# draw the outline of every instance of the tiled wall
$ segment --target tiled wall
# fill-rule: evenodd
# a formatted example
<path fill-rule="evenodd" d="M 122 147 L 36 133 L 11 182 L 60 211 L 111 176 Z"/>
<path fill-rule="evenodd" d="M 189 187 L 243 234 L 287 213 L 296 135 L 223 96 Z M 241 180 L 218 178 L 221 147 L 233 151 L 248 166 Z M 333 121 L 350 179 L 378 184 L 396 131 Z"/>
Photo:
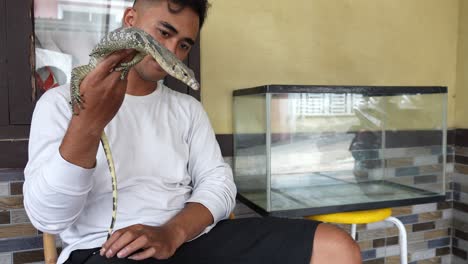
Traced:
<path fill-rule="evenodd" d="M 451 263 L 451 228 L 453 211 L 450 199 L 451 195 L 449 182 L 453 175 L 453 161 L 454 147 L 450 145 L 447 149 L 446 185 L 448 201 L 444 202 L 424 204 L 393 208 L 393 215 L 402 221 L 406 228 L 408 235 L 408 262 L 414 264 L 429 263 Z M 386 151 L 386 174 L 393 176 L 392 181 L 398 183 L 436 191 L 442 183 L 440 175 L 442 171 L 441 163 L 442 155 L 439 147 L 428 146 L 424 147 L 392 148 Z M 381 222 L 358 226 L 358 240 L 361 247 L 364 263 L 399 263 L 398 231 L 393 224 Z"/>
<path fill-rule="evenodd" d="M 393 215 L 400 219 L 405 225 L 408 235 L 408 255 L 409 263 L 415 264 L 428 263 L 450 263 L 450 247 L 451 243 L 450 232 L 451 217 L 452 211 L 450 203 L 446 202 L 443 202 L 393 208 Z M 358 226 L 358 239 L 362 252 L 363 259 L 365 264 L 390 263 L 399 263 L 398 229 L 394 226 L 383 222 L 369 224 Z"/>
<path fill-rule="evenodd" d="M 453 232 L 453 241 L 452 239 L 453 246 L 452 250 L 453 258 L 453 264 L 468 263 L 468 186 L 468 130 L 457 130 L 456 137 L 457 145 L 455 151 L 455 167 L 451 185 L 453 192 L 453 224 L 452 228 Z"/>
<path fill-rule="evenodd" d="M 27 216 L 23 207 L 22 184 L 24 180 L 23 169 L 0 169 L 0 264 L 18 264 L 36 262 L 43 260 L 42 243 L 42 238 L 37 230 L 31 224 Z"/>

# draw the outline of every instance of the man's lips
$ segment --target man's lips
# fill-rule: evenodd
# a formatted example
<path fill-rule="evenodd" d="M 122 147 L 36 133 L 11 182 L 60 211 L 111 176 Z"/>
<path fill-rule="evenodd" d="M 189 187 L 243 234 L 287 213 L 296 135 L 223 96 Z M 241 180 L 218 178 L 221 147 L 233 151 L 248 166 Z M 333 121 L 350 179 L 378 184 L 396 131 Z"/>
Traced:
<path fill-rule="evenodd" d="M 157 70 L 163 72 L 165 72 L 163 68 L 159 65 L 154 58 L 151 58 L 150 61 L 150 66 L 155 68 Z"/>

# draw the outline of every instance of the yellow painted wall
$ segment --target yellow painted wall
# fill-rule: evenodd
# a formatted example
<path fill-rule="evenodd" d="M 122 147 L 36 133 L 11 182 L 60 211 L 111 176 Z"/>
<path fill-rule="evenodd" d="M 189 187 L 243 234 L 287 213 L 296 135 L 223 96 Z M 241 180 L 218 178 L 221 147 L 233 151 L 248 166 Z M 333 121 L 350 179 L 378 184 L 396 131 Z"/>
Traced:
<path fill-rule="evenodd" d="M 457 74 L 456 97 L 455 103 L 456 107 L 456 113 L 455 115 L 456 119 L 455 123 L 455 127 L 460 128 L 468 128 L 468 0 L 460 0 L 459 27 L 458 60 Z"/>
<path fill-rule="evenodd" d="M 211 0 L 212 6 L 201 36 L 202 103 L 207 111 L 216 133 L 221 134 L 232 133 L 232 90 L 266 84 L 392 85 L 432 85 L 449 86 L 449 127 L 453 127 L 455 108 L 454 102 L 457 55 L 459 0 L 293 0 L 289 1 L 269 0 Z"/>

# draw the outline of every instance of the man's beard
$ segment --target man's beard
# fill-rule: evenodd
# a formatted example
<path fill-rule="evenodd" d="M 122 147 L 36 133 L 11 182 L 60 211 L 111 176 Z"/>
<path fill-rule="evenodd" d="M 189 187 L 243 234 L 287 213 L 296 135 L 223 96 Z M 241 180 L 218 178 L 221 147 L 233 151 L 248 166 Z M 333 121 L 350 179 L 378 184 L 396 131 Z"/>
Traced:
<path fill-rule="evenodd" d="M 161 77 L 153 77 L 153 78 L 147 74 L 146 74 L 144 70 L 139 67 L 134 67 L 135 70 L 138 75 L 142 80 L 150 82 L 157 82 L 164 79 L 167 75 L 168 74 L 165 74 Z"/>

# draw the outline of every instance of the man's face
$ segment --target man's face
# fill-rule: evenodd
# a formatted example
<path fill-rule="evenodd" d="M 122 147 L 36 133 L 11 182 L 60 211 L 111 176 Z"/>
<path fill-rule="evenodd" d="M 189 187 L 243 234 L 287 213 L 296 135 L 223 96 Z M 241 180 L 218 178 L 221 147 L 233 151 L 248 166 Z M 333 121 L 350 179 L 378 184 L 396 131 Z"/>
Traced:
<path fill-rule="evenodd" d="M 197 37 L 199 29 L 199 16 L 190 8 L 186 7 L 176 13 L 171 13 L 169 9 L 166 1 L 162 1 L 155 3 L 142 6 L 137 6 L 135 9 L 127 10 L 124 17 L 125 26 L 131 26 L 139 28 L 145 31 L 172 52 L 182 61 L 186 58 Z M 167 74 L 151 56 L 146 56 L 141 62 L 134 67 L 139 74 L 141 78 L 147 81 L 157 81 L 163 79 Z"/>

